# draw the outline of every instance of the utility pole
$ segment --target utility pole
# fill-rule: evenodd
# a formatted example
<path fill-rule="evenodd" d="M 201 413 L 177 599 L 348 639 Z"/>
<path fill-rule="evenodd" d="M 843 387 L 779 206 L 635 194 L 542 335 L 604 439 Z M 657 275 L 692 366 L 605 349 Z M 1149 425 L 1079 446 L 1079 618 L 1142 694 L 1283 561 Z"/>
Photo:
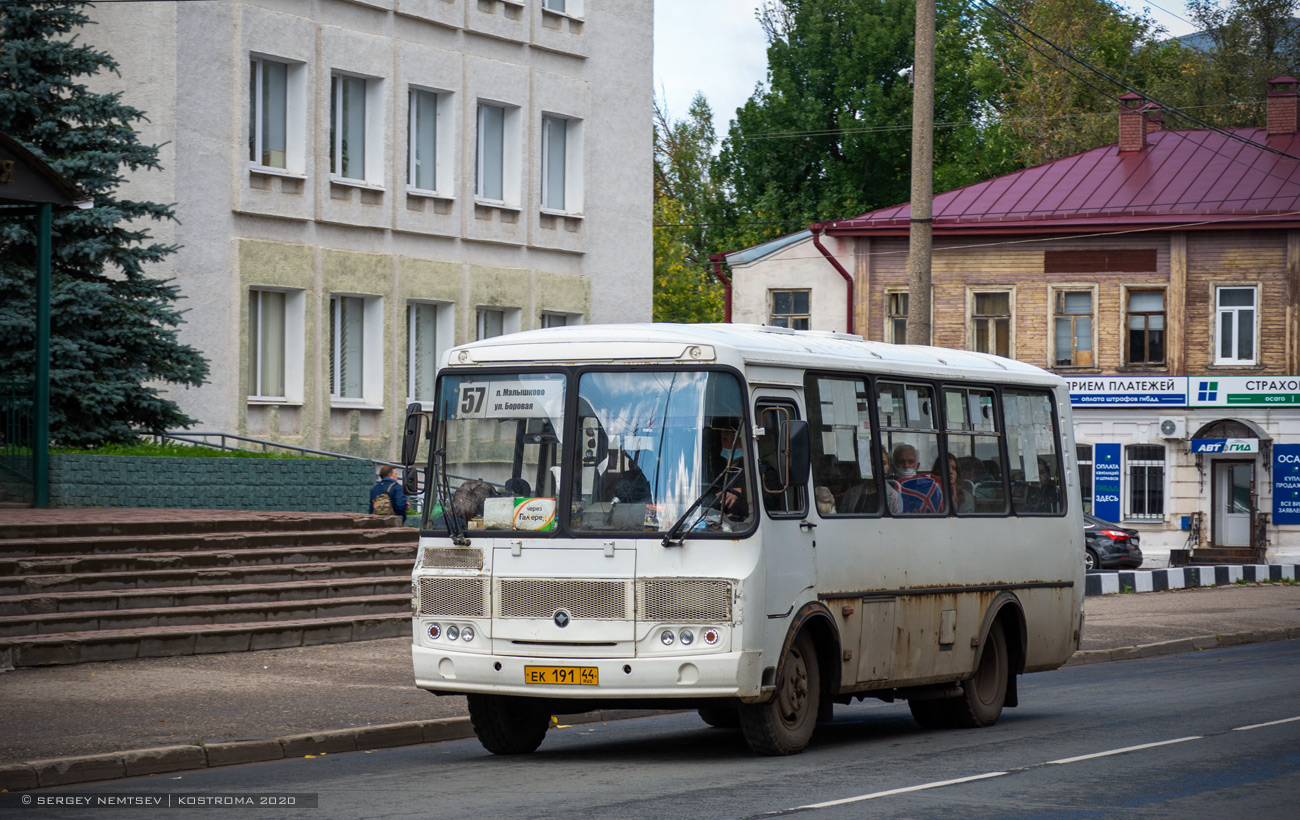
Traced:
<path fill-rule="evenodd" d="M 932 236 L 934 88 L 935 80 L 935 32 L 936 0 L 916 0 L 916 22 L 913 72 L 913 109 L 910 220 L 908 270 L 909 300 L 906 324 L 906 340 L 908 344 L 931 345 L 931 258 Z"/>

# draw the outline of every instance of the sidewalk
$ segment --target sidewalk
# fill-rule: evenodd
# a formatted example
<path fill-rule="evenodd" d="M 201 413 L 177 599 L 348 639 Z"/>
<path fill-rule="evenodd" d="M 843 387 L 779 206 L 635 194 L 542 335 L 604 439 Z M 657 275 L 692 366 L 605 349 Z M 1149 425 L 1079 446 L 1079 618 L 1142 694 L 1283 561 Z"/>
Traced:
<path fill-rule="evenodd" d="M 412 686 L 409 639 L 400 638 L 300 648 L 19 669 L 0 674 L 0 787 L 13 790 L 297 756 L 431 742 L 472 736 L 462 697 L 435 697 Z M 1253 585 L 1182 590 L 1153 594 L 1088 597 L 1083 648 L 1070 663 L 1092 663 L 1268 640 L 1300 638 L 1300 585 Z M 604 712 L 586 719 L 612 719 L 619 715 Z"/>

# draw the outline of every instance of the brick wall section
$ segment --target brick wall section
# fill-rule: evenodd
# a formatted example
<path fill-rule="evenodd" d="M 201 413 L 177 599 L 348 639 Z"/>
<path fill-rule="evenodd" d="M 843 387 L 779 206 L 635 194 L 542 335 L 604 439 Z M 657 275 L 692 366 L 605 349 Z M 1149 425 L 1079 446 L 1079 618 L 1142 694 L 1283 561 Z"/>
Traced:
<path fill-rule="evenodd" d="M 205 509 L 277 510 L 312 512 L 368 512 L 368 492 L 374 481 L 374 470 L 370 461 L 319 459 L 176 458 L 71 455 L 52 455 L 50 459 L 50 498 L 52 507 L 152 507 Z"/>

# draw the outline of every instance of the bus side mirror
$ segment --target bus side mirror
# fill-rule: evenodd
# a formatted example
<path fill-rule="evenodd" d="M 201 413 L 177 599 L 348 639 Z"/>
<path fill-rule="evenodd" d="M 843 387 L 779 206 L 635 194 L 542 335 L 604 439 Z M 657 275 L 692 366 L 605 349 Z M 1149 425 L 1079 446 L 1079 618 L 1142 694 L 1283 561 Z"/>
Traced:
<path fill-rule="evenodd" d="M 785 486 L 802 486 L 808 483 L 810 468 L 810 437 L 808 423 L 803 420 L 788 420 L 780 423 L 777 448 L 777 470 Z"/>
<path fill-rule="evenodd" d="M 408 468 L 415 463 L 418 453 L 421 437 L 424 427 L 426 416 L 418 402 L 408 405 L 401 450 L 401 463 Z"/>
<path fill-rule="evenodd" d="M 420 488 L 420 469 L 415 466 L 406 466 L 403 471 L 402 484 L 403 493 L 409 496 L 418 496 Z"/>

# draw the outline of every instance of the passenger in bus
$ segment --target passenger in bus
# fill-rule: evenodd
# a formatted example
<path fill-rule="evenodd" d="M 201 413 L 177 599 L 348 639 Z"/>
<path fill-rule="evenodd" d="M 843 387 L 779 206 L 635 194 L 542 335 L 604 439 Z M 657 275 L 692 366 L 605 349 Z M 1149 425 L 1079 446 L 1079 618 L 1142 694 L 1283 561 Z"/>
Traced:
<path fill-rule="evenodd" d="M 1058 512 L 1060 505 L 1060 489 L 1046 459 L 1040 457 L 1037 461 L 1038 469 L 1038 478 L 1036 482 L 1030 483 L 1025 494 L 1024 509 L 1029 512 L 1046 513 Z"/>
<path fill-rule="evenodd" d="M 959 514 L 973 513 L 975 509 L 974 498 L 974 485 L 969 481 L 962 478 L 958 458 L 950 452 L 946 458 L 948 470 L 948 478 L 951 485 L 954 511 Z M 940 462 L 936 460 L 933 472 L 938 476 Z"/>
<path fill-rule="evenodd" d="M 943 492 L 937 476 L 929 473 L 918 473 L 919 460 L 916 448 L 909 443 L 899 443 L 894 448 L 891 459 L 893 471 L 889 486 L 888 501 L 890 512 L 895 515 L 938 514 L 944 510 Z"/>

